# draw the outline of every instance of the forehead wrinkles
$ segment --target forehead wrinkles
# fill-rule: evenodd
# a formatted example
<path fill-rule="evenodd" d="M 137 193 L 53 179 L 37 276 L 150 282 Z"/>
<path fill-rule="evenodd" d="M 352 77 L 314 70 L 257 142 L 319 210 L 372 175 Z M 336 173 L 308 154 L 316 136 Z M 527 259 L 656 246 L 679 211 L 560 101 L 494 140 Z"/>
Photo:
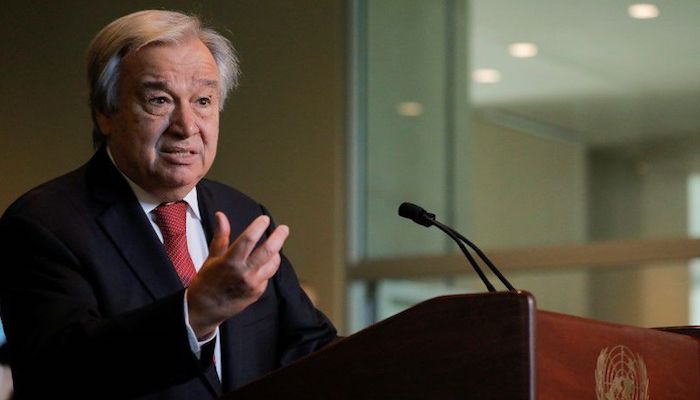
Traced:
<path fill-rule="evenodd" d="M 219 75 L 218 66 L 206 46 L 200 42 L 189 42 L 185 44 L 166 44 L 147 46 L 128 54 L 124 59 L 123 65 L 125 76 L 132 79 L 139 86 L 157 89 L 164 89 L 176 87 L 202 87 L 219 88 Z"/>

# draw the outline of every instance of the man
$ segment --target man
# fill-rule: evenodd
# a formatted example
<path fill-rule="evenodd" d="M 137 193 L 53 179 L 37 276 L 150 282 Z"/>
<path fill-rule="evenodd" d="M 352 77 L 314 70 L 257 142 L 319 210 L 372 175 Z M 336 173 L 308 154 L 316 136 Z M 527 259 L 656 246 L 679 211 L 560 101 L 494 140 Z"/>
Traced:
<path fill-rule="evenodd" d="M 96 153 L 83 167 L 30 191 L 10 206 L 0 221 L 0 240 L 4 257 L 0 287 L 1 309 L 12 357 L 17 398 L 97 398 L 206 399 L 234 389 L 322 347 L 337 336 L 334 327 L 304 296 L 291 266 L 280 250 L 288 234 L 288 227 L 274 225 L 262 206 L 235 190 L 203 178 L 211 166 L 216 152 L 221 108 L 238 75 L 238 65 L 229 42 L 214 31 L 201 27 L 197 18 L 169 11 L 143 11 L 117 19 L 97 34 L 88 51 L 88 74 Z"/>

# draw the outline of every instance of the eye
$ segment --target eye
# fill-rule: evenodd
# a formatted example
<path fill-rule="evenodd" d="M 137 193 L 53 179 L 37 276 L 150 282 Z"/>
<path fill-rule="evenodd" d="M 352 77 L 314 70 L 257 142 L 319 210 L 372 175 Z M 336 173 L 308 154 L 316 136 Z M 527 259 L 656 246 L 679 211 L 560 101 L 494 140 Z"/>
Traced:
<path fill-rule="evenodd" d="M 154 97 L 150 99 L 149 98 L 149 103 L 155 105 L 164 105 L 168 103 L 169 101 L 167 97 L 163 96 L 158 96 L 160 97 Z"/>
<path fill-rule="evenodd" d="M 197 99 L 197 104 L 201 106 L 207 106 L 211 104 L 211 99 L 207 97 L 202 97 Z"/>

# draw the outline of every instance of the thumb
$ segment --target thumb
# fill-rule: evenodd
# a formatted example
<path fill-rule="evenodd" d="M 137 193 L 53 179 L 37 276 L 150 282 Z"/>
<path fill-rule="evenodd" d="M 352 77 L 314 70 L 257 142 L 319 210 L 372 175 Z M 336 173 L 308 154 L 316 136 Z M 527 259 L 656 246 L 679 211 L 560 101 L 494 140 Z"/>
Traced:
<path fill-rule="evenodd" d="M 216 229 L 212 240 L 209 247 L 209 255 L 215 257 L 224 255 L 229 245 L 230 229 L 230 225 L 227 217 L 221 212 L 215 212 L 216 224 Z"/>

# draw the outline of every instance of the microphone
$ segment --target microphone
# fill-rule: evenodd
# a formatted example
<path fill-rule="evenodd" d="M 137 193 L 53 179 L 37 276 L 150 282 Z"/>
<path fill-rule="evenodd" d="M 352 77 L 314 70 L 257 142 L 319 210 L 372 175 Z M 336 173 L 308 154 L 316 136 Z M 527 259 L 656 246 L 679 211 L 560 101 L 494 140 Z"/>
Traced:
<path fill-rule="evenodd" d="M 434 224 L 435 220 L 435 214 L 429 213 L 421 207 L 411 203 L 405 202 L 399 206 L 398 212 L 399 216 L 412 220 L 417 223 L 426 227 L 429 227 Z"/>
<path fill-rule="evenodd" d="M 509 291 L 517 291 L 501 273 L 486 255 L 473 243 L 454 229 L 437 221 L 434 214 L 428 212 L 420 206 L 411 203 L 405 202 L 399 206 L 398 212 L 399 216 L 406 218 L 426 227 L 435 226 L 453 239 L 457 244 L 467 259 L 469 263 L 490 292 L 496 291 L 494 287 L 486 277 L 477 263 L 466 248 L 463 243 L 465 243 L 476 252 L 479 257 L 486 263 L 489 268 L 506 287 Z"/>
<path fill-rule="evenodd" d="M 452 229 L 436 220 L 434 214 L 428 212 L 421 207 L 411 203 L 405 202 L 400 205 L 398 212 L 399 215 L 405 218 L 410 219 L 417 223 L 426 227 L 435 226 L 453 239 L 457 244 L 480 279 L 484 284 L 489 292 L 495 292 L 496 290 L 494 286 L 490 282 L 467 249 Z"/>

